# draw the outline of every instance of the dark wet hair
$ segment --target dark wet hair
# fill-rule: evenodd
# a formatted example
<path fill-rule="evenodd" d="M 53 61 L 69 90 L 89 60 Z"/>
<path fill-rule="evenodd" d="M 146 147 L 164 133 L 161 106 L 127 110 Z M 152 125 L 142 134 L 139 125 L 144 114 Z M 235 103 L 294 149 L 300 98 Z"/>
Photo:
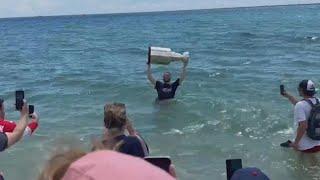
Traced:
<path fill-rule="evenodd" d="M 4 101 L 1 97 L 0 100 L 0 107 L 2 107 Z"/>

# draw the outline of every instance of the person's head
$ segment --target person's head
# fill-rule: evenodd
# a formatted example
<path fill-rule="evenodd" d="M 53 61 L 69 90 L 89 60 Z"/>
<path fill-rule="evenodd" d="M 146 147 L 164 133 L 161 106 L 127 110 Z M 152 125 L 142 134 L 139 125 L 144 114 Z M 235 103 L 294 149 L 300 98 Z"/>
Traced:
<path fill-rule="evenodd" d="M 298 88 L 299 94 L 300 96 L 305 97 L 313 97 L 316 93 L 315 84 L 310 80 L 302 80 L 299 84 Z"/>
<path fill-rule="evenodd" d="M 112 103 L 110 104 L 106 104 L 104 108 L 104 125 L 106 129 L 111 130 L 117 130 L 122 131 L 124 130 L 127 123 L 126 109 L 125 104 L 119 103 Z"/>
<path fill-rule="evenodd" d="M 171 176 L 166 172 L 159 168 L 154 166 L 143 159 L 130 156 L 125 154 L 112 151 L 103 150 L 89 153 L 71 164 L 70 166 L 63 176 L 62 180 L 75 180 L 79 179 L 84 180 L 144 180 L 174 180 L 174 177 Z"/>
<path fill-rule="evenodd" d="M 251 167 L 247 168 L 243 168 L 236 171 L 234 173 L 231 178 L 231 180 L 270 180 L 268 176 L 259 169 L 254 167 Z"/>
<path fill-rule="evenodd" d="M 71 150 L 65 152 L 61 152 L 54 155 L 50 158 L 42 171 L 38 178 L 38 180 L 61 180 L 71 164 L 76 161 L 82 157 L 86 155 L 86 153 L 84 151 L 72 149 L 73 150 Z"/>
<path fill-rule="evenodd" d="M 171 79 L 171 73 L 169 72 L 165 72 L 163 75 L 163 81 L 166 83 L 170 83 Z"/>

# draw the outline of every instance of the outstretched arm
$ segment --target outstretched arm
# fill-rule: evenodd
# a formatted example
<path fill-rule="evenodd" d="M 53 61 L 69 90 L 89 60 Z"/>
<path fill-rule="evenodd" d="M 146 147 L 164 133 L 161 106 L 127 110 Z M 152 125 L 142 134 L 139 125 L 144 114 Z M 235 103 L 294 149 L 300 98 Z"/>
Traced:
<path fill-rule="evenodd" d="M 289 93 L 290 92 L 285 91 L 283 95 L 285 97 L 294 105 L 296 105 L 297 102 L 299 102 L 294 96 Z"/>
<path fill-rule="evenodd" d="M 151 64 L 150 63 L 146 66 L 148 66 L 147 69 L 147 76 L 149 80 L 151 83 L 151 84 L 156 85 L 156 81 L 154 77 L 152 75 L 151 68 Z"/>
<path fill-rule="evenodd" d="M 180 84 L 183 82 L 186 76 L 186 70 L 188 63 L 188 59 L 184 61 L 183 60 L 183 64 L 182 71 L 180 77 Z"/>
<path fill-rule="evenodd" d="M 20 119 L 15 128 L 13 132 L 11 133 L 6 133 L 6 134 L 8 138 L 8 146 L 6 147 L 9 147 L 16 143 L 17 142 L 21 139 L 28 124 L 28 105 L 25 101 L 22 109 Z"/>

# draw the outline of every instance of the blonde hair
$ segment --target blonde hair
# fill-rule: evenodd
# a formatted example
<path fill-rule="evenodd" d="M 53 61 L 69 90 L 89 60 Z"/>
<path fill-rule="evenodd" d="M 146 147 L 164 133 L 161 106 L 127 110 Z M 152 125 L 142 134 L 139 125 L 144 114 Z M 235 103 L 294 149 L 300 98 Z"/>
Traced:
<path fill-rule="evenodd" d="M 123 130 L 127 123 L 126 108 L 124 104 L 120 103 L 113 103 L 111 104 L 106 104 L 104 108 L 104 124 L 107 129 L 116 129 Z"/>
<path fill-rule="evenodd" d="M 68 169 L 71 164 L 82 157 L 86 155 L 86 152 L 85 152 L 81 150 L 72 149 L 65 152 L 63 152 L 57 153 L 50 158 L 38 178 L 38 180 L 58 180 L 62 179 L 64 175 Z"/>
<path fill-rule="evenodd" d="M 93 140 L 93 145 L 91 149 L 91 151 L 106 150 L 111 150 L 119 152 L 121 147 L 124 143 L 124 141 L 123 140 L 119 141 L 117 141 L 114 139 L 111 140 L 94 141 Z"/>
<path fill-rule="evenodd" d="M 126 109 L 125 104 L 119 103 L 113 102 L 115 103 L 106 104 L 104 108 L 104 121 L 105 129 L 106 127 L 111 135 L 120 133 L 124 130 L 126 125 L 128 121 L 126 113 Z M 95 145 L 94 149 L 100 149 L 102 148 L 112 150 L 119 151 L 124 142 L 123 140 L 119 141 L 115 139 L 110 139 L 108 140 L 102 140 L 102 142 L 101 142 L 103 146 Z"/>

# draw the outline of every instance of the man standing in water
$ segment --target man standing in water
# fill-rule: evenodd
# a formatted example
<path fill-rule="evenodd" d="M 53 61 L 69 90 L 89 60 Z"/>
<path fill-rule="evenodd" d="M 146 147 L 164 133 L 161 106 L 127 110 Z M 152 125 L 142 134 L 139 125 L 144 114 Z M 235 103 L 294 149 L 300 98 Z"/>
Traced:
<path fill-rule="evenodd" d="M 303 98 L 300 102 L 292 95 L 285 91 L 281 94 L 285 97 L 294 105 L 294 122 L 296 129 L 294 143 L 289 140 L 286 142 L 281 144 L 282 147 L 291 147 L 298 151 L 309 153 L 320 152 L 320 140 L 317 140 L 310 138 L 307 132 L 308 130 L 308 123 L 312 110 L 315 105 L 319 103 L 319 99 L 315 97 L 316 91 L 314 83 L 310 80 L 304 80 L 300 82 L 298 87 L 299 95 L 303 97 Z"/>
<path fill-rule="evenodd" d="M 186 61 L 183 61 L 183 65 L 182 72 L 180 76 L 175 82 L 171 83 L 171 73 L 169 72 L 165 72 L 163 75 L 163 82 L 159 81 L 158 81 L 152 76 L 151 67 L 151 63 L 148 63 L 147 76 L 149 80 L 155 88 L 157 90 L 158 96 L 157 100 L 162 100 L 173 99 L 178 86 L 181 85 L 184 80 L 186 76 L 186 69 L 188 62 L 188 60 L 184 60 Z"/>

